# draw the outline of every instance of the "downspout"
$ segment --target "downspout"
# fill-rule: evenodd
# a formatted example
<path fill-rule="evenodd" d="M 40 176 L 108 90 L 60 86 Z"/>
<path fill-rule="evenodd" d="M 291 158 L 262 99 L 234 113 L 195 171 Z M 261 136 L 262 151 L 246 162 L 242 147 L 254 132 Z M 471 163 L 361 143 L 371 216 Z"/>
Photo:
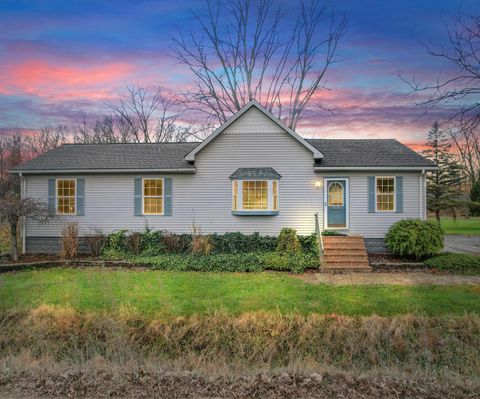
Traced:
<path fill-rule="evenodd" d="M 423 168 L 419 181 L 420 189 L 420 219 L 425 220 L 427 219 L 426 206 L 427 199 L 426 196 L 426 172 Z"/>
<path fill-rule="evenodd" d="M 21 226 L 22 244 L 22 254 L 24 255 L 26 252 L 26 217 L 23 216 L 22 219 L 21 223 L 22 227 Z M 24 199 L 26 196 L 26 181 L 22 173 L 23 172 L 19 172 L 19 176 L 21 180 L 21 199 Z"/>

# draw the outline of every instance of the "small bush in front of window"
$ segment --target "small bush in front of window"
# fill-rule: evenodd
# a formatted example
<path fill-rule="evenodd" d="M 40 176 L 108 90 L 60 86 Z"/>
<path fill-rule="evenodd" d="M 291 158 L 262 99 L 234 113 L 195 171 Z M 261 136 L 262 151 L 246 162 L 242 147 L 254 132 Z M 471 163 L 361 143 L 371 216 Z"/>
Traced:
<path fill-rule="evenodd" d="M 281 254 L 290 254 L 297 253 L 301 252 L 302 248 L 301 244 L 296 233 L 296 229 L 285 227 L 281 229 L 281 230 L 277 240 L 277 251 Z"/>
<path fill-rule="evenodd" d="M 141 248 L 143 253 L 149 256 L 161 255 L 165 253 L 165 246 L 163 238 L 163 231 L 153 230 L 147 228 L 142 235 L 142 244 Z"/>
<path fill-rule="evenodd" d="M 444 234 L 440 225 L 433 221 L 428 221 L 417 219 L 405 219 L 397 222 L 391 226 L 385 238 L 385 241 L 388 247 L 393 253 L 401 256 L 410 257 L 420 260 L 438 254 L 443 248 L 443 238 Z"/>
<path fill-rule="evenodd" d="M 87 235 L 85 239 L 88 247 L 92 256 L 96 258 L 100 256 L 105 245 L 107 240 L 107 237 L 100 231 L 98 231 L 93 234 Z"/>
<path fill-rule="evenodd" d="M 78 251 L 78 223 L 67 223 L 63 231 L 62 230 L 61 245 L 62 243 L 61 257 L 68 259 L 76 258 Z"/>

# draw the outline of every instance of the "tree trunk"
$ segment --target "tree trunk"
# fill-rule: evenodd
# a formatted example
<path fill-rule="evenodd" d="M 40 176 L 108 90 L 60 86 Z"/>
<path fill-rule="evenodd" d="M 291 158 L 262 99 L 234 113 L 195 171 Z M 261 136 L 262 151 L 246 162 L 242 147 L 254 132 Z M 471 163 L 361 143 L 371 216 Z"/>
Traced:
<path fill-rule="evenodd" d="M 18 261 L 18 253 L 17 234 L 17 225 L 16 223 L 10 225 L 11 243 L 11 254 L 14 261 Z"/>
<path fill-rule="evenodd" d="M 436 219 L 439 223 L 440 221 L 440 210 L 438 209 L 435 210 Z"/>
<path fill-rule="evenodd" d="M 456 221 L 457 217 L 456 211 L 455 208 L 452 208 L 453 220 Z"/>

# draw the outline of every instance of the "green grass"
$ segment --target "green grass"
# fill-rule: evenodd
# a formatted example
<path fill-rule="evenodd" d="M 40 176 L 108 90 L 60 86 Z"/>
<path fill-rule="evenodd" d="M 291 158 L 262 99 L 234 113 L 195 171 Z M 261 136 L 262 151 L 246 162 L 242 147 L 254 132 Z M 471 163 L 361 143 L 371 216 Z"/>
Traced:
<path fill-rule="evenodd" d="M 211 314 L 218 311 L 234 314 L 261 310 L 287 313 L 296 311 L 305 314 L 313 312 L 352 315 L 369 315 L 374 314 L 388 316 L 412 313 L 432 316 L 451 314 L 461 315 L 467 312 L 480 313 L 480 289 L 475 286 L 337 286 L 308 284 L 290 275 L 278 273 L 253 273 L 247 274 L 116 270 L 90 269 L 66 269 L 58 268 L 38 271 L 29 271 L 0 275 L 0 310 L 14 309 L 19 310 L 32 308 L 44 304 L 70 306 L 80 311 L 95 311 L 117 312 L 127 308 L 145 315 L 166 318 L 196 314 Z"/>
<path fill-rule="evenodd" d="M 444 230 L 446 234 L 465 235 L 480 235 L 480 217 L 472 217 L 468 219 L 462 218 L 457 218 L 456 222 L 453 218 L 441 217 L 441 225 Z"/>

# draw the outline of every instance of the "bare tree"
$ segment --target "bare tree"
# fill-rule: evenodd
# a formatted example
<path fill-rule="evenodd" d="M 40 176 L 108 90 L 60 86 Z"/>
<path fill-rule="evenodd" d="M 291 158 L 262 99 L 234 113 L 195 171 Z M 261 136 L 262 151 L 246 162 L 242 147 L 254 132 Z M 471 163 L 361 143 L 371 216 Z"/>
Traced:
<path fill-rule="evenodd" d="M 10 226 L 11 248 L 12 257 L 15 261 L 18 260 L 18 253 L 17 232 L 21 217 L 27 217 L 36 220 L 45 221 L 48 217 L 48 208 L 46 204 L 32 198 L 27 198 L 21 199 L 18 194 L 11 193 L 7 193 L 4 197 L 0 199 L 0 223 L 6 223 Z"/>
<path fill-rule="evenodd" d="M 299 0 L 297 16 L 286 15 L 275 4 L 273 0 L 234 0 L 230 2 L 218 2 L 207 0 L 207 18 L 194 15 L 204 37 L 199 37 L 198 30 L 192 31 L 185 35 L 180 31 L 174 41 L 174 56 L 181 63 L 187 66 L 196 78 L 196 88 L 185 95 L 191 107 L 205 113 L 216 122 L 222 123 L 254 97 L 270 111 L 276 114 L 291 128 L 295 128 L 300 118 L 311 103 L 312 97 L 321 89 L 325 89 L 327 68 L 338 60 L 336 56 L 338 44 L 344 33 L 346 22 L 345 17 L 336 14 L 320 1 Z"/>
<path fill-rule="evenodd" d="M 65 125 L 60 125 L 54 126 L 50 125 L 46 125 L 32 135 L 25 138 L 25 150 L 28 152 L 29 156 L 38 156 L 65 143 L 68 139 L 69 133 L 69 128 Z"/>
<path fill-rule="evenodd" d="M 459 13 L 451 23 L 445 23 L 449 44 L 436 46 L 424 45 L 431 56 L 444 60 L 451 69 L 447 77 L 428 83 L 424 83 L 414 78 L 410 79 L 402 78 L 411 88 L 415 92 L 424 93 L 428 96 L 417 104 L 423 106 L 428 110 L 443 105 L 449 106 L 452 110 L 450 117 L 446 122 L 450 124 L 450 137 L 459 160 L 463 166 L 463 170 L 471 185 L 480 180 L 480 103 L 478 99 L 480 92 L 480 16 L 466 16 Z"/>

